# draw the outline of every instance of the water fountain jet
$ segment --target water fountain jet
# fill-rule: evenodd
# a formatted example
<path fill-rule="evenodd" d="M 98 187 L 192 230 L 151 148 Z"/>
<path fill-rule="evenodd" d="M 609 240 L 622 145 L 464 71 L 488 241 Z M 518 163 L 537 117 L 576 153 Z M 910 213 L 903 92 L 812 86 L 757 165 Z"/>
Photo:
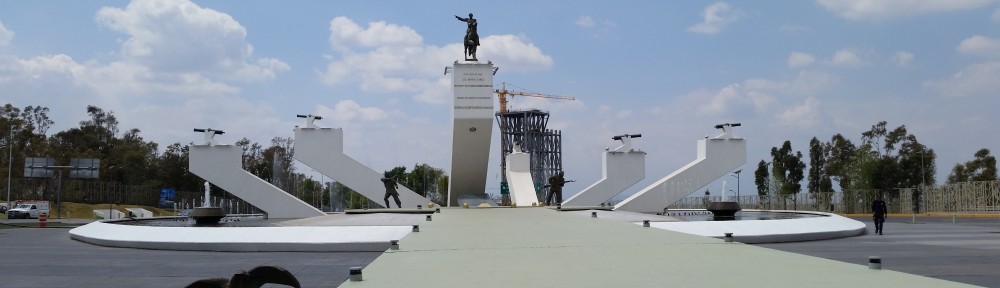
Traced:
<path fill-rule="evenodd" d="M 189 217 L 195 220 L 196 224 L 201 225 L 212 224 L 216 224 L 227 215 L 221 207 L 211 207 L 210 194 L 210 185 L 207 181 L 204 183 L 205 189 L 205 195 L 202 207 L 196 207 L 190 212 Z"/>

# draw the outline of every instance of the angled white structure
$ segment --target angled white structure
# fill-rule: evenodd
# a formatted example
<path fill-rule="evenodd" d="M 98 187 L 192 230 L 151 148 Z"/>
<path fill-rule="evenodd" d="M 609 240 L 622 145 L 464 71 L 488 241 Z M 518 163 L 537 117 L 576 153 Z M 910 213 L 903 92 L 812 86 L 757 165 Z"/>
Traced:
<path fill-rule="evenodd" d="M 614 149 L 605 151 L 602 159 L 603 167 L 601 179 L 564 201 L 563 205 L 570 206 L 596 206 L 605 202 L 643 179 L 645 175 L 645 152 L 634 148 L 632 144 L 632 138 L 639 138 L 642 134 L 627 134 L 612 137 L 612 139 L 621 141 L 622 145 Z"/>
<path fill-rule="evenodd" d="M 381 180 L 383 174 L 376 171 L 355 160 L 343 152 L 343 128 L 318 128 L 310 122 L 305 128 L 300 127 L 295 129 L 295 148 L 293 158 L 350 188 L 376 203 L 384 203 L 385 187 Z M 417 205 L 427 205 L 430 201 L 402 185 L 399 185 L 398 192 L 402 207 L 415 209 Z M 390 198 L 390 205 L 394 204 L 394 199 Z"/>
<path fill-rule="evenodd" d="M 519 145 L 515 144 L 513 147 L 513 152 L 507 155 L 506 175 L 510 191 L 511 202 L 517 206 L 526 207 L 530 206 L 539 202 L 536 193 L 533 180 L 530 169 L 530 154 L 522 151 Z"/>
<path fill-rule="evenodd" d="M 206 132 L 206 144 L 190 146 L 189 163 L 189 171 L 225 190 L 231 194 L 253 205 L 267 213 L 269 218 L 305 218 L 325 215 L 325 213 L 250 173 L 242 169 L 242 149 L 234 145 L 218 145 L 209 135 L 222 134 L 222 131 L 208 129 L 196 132 Z"/>
<path fill-rule="evenodd" d="M 495 70 L 491 61 L 484 64 L 476 61 L 460 63 L 456 61 L 450 70 L 453 75 L 453 112 L 452 155 L 449 182 L 448 206 L 459 206 L 459 198 L 486 198 L 486 181 L 494 115 L 493 100 L 493 75 Z"/>
<path fill-rule="evenodd" d="M 735 138 L 732 134 L 732 127 L 741 125 L 737 123 L 731 124 L 727 123 L 718 125 L 715 127 L 723 130 L 723 134 L 715 137 L 698 140 L 698 146 L 697 159 L 652 184 L 629 197 L 615 206 L 616 210 L 648 213 L 661 212 L 668 206 L 717 179 L 726 175 L 742 165 L 746 162 L 746 141 L 742 138 Z"/>
<path fill-rule="evenodd" d="M 142 208 L 125 208 L 127 211 L 131 213 L 132 217 L 139 218 L 150 218 L 154 217 L 154 213 L 150 211 Z"/>

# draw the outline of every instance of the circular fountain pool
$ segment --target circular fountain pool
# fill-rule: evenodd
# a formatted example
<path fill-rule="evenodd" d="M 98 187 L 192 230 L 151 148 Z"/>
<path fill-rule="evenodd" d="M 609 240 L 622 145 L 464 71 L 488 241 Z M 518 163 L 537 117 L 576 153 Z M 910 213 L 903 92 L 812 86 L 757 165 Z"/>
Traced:
<path fill-rule="evenodd" d="M 274 224 L 281 221 L 265 219 L 262 214 L 240 214 L 238 215 L 228 215 L 220 220 L 218 223 L 210 224 L 197 224 L 194 219 L 185 216 L 173 217 L 162 217 L 138 219 L 131 219 L 112 221 L 106 222 L 112 224 L 138 226 L 169 227 L 267 227 L 278 226 Z"/>
<path fill-rule="evenodd" d="M 736 213 L 734 217 L 728 218 L 716 219 L 712 213 L 702 209 L 680 209 L 678 210 L 668 210 L 665 216 L 669 216 L 677 218 L 684 221 L 734 221 L 757 220 L 782 220 L 806 218 L 817 217 L 823 217 L 824 215 L 813 213 L 807 213 L 791 211 L 741 211 Z"/>

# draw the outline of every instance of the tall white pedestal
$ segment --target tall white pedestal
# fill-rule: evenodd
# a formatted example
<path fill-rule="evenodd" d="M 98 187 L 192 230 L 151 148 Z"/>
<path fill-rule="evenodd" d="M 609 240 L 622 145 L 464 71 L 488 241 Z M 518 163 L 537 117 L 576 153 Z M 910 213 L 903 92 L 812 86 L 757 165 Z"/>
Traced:
<path fill-rule="evenodd" d="M 190 147 L 189 162 L 189 171 L 225 190 L 231 194 L 249 203 L 266 212 L 269 218 L 305 218 L 325 215 L 325 213 L 246 171 L 242 169 L 242 150 L 239 146 L 231 145 L 194 145 Z"/>
<path fill-rule="evenodd" d="M 493 96 L 493 75 L 494 69 L 492 63 L 466 62 L 454 63 L 452 71 L 453 79 L 453 122 L 451 170 L 449 174 L 449 206 L 459 206 L 459 198 L 486 198 L 486 180 L 494 115 Z"/>
<path fill-rule="evenodd" d="M 381 180 L 384 175 L 368 167 L 343 153 L 343 130 L 339 128 L 296 128 L 295 133 L 295 145 L 294 158 L 304 164 L 350 188 L 369 199 L 378 203 L 384 203 L 385 187 Z M 397 190 L 403 208 L 415 208 L 419 205 L 427 205 L 430 201 L 400 184 Z M 394 198 L 389 198 L 390 205 L 395 205 Z"/>
<path fill-rule="evenodd" d="M 741 138 L 734 138 L 727 133 L 714 138 L 698 140 L 698 150 L 697 159 L 629 197 L 615 206 L 615 210 L 620 210 L 646 213 L 661 212 L 669 205 L 674 203 L 743 165 L 746 161 L 746 141 Z"/>
<path fill-rule="evenodd" d="M 564 201 L 563 205 L 570 206 L 596 206 L 605 202 L 643 179 L 645 175 L 645 157 L 646 153 L 642 151 L 630 151 L 626 152 L 606 151 L 603 154 L 603 164 L 602 179 Z"/>
<path fill-rule="evenodd" d="M 510 190 L 511 202 L 521 207 L 528 207 L 539 202 L 536 193 L 533 180 L 530 169 L 530 154 L 519 151 L 507 154 L 506 177 Z"/>

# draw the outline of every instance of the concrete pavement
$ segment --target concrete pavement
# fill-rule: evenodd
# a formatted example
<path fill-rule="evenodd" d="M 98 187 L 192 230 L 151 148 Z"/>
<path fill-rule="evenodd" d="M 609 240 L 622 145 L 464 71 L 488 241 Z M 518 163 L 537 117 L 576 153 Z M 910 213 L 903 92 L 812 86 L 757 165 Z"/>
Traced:
<path fill-rule="evenodd" d="M 861 265 L 866 264 L 869 256 L 881 256 L 884 269 L 892 270 L 987 287 L 1000 287 L 1000 243 L 1000 218 L 976 218 L 958 217 L 954 224 L 951 217 L 917 217 L 915 222 L 912 217 L 889 217 L 884 227 L 884 235 L 873 235 L 874 228 L 870 217 L 851 217 L 867 224 L 869 234 L 857 237 L 807 242 L 764 244 L 756 245 L 763 247 Z"/>

